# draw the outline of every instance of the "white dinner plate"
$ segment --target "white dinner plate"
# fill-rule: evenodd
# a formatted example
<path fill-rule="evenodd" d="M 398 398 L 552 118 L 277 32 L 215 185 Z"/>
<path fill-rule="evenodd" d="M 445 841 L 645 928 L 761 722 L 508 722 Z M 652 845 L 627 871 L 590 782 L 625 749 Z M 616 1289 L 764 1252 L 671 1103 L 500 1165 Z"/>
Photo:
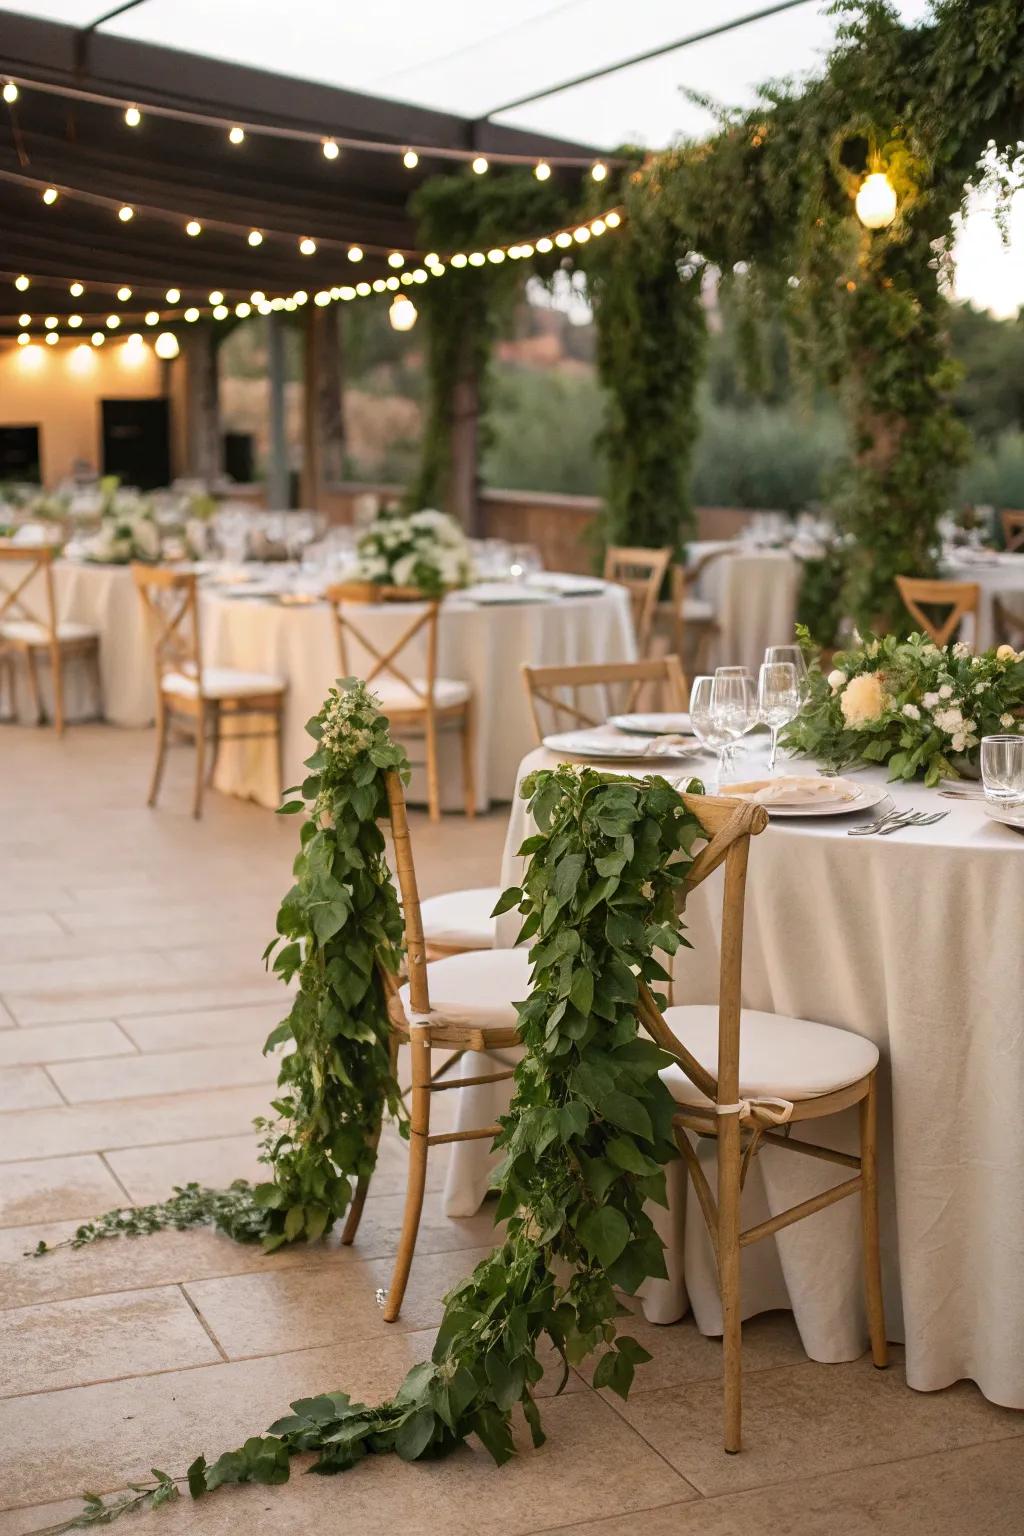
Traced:
<path fill-rule="evenodd" d="M 1007 807 L 984 801 L 982 805 L 985 816 L 990 819 L 1013 828 L 1018 831 L 1024 833 L 1024 807 L 1019 806 Z"/>
<path fill-rule="evenodd" d="M 515 605 L 532 604 L 558 601 L 559 593 L 538 588 L 498 583 L 481 583 L 461 590 L 458 594 L 459 598 L 480 605 Z"/>
<path fill-rule="evenodd" d="M 776 805 L 768 804 L 763 807 L 772 818 L 813 817 L 844 815 L 869 809 L 886 798 L 889 792 L 887 786 L 874 784 L 856 785 L 857 793 L 852 799 L 836 802 L 820 802 L 803 805 Z M 737 799 L 750 800 L 751 796 L 732 796 Z"/>
<path fill-rule="evenodd" d="M 686 757 L 702 750 L 695 738 L 692 744 L 681 744 L 670 748 L 651 751 L 651 742 L 638 738 L 631 741 L 579 731 L 572 731 L 544 737 L 543 745 L 554 753 L 586 759 L 607 760 L 625 760 L 649 762 L 670 761 Z"/>
<path fill-rule="evenodd" d="M 688 713 L 654 712 L 617 715 L 610 717 L 609 724 L 626 733 L 650 736 L 665 735 L 691 735 L 690 717 Z"/>

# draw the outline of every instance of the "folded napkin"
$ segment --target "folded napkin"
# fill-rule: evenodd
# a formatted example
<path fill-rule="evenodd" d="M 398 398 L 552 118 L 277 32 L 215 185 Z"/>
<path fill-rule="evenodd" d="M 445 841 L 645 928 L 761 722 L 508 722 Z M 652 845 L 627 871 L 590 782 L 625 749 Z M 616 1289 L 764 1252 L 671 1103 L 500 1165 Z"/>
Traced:
<path fill-rule="evenodd" d="M 847 802 L 855 798 L 859 792 L 856 786 L 841 778 L 782 776 L 777 778 L 757 780 L 723 786 L 718 793 L 723 795 L 741 797 L 753 803 L 765 805 L 797 805 Z"/>

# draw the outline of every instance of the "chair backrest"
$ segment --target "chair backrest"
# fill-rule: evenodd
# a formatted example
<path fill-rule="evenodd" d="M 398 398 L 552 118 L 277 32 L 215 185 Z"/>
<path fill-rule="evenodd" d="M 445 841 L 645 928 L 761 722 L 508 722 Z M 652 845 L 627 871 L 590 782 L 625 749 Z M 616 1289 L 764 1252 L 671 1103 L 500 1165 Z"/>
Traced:
<path fill-rule="evenodd" d="M 193 572 L 133 562 L 132 574 L 143 608 L 153 648 L 156 683 L 159 698 L 163 678 L 172 671 L 196 678 L 200 696 L 202 674 L 197 575 Z"/>
<path fill-rule="evenodd" d="M 26 621 L 42 627 L 51 645 L 57 645 L 57 617 L 53 570 L 53 563 L 60 551 L 60 545 L 18 545 L 6 541 L 0 544 L 0 622 Z M 42 595 L 34 594 L 30 597 L 28 590 L 39 576 L 43 584 Z M 7 577 L 3 570 L 7 564 L 17 568 Z"/>
<path fill-rule="evenodd" d="M 1006 551 L 1014 552 L 1024 547 L 1024 510 L 1004 510 L 1001 514 L 1001 519 Z"/>
<path fill-rule="evenodd" d="M 369 659 L 359 674 L 364 682 L 371 685 L 377 680 L 391 678 L 409 689 L 425 710 L 433 709 L 437 668 L 438 622 L 441 599 L 428 597 L 417 589 L 379 586 L 371 583 L 338 583 L 327 588 L 325 595 L 334 612 L 341 672 L 343 676 L 357 675 L 350 668 L 350 641 L 359 646 Z M 385 649 L 380 649 L 353 620 L 352 609 L 380 603 L 417 605 L 407 625 Z M 425 664 L 413 666 L 411 674 L 399 659 L 415 643 L 416 650 L 425 650 Z"/>
<path fill-rule="evenodd" d="M 974 583 L 897 576 L 896 583 L 901 598 L 912 618 L 937 646 L 944 646 L 953 638 L 965 617 L 973 616 L 976 623 L 979 603 L 979 586 Z M 925 611 L 922 605 L 935 609 L 949 609 L 944 618 L 940 613 L 934 620 Z"/>
<path fill-rule="evenodd" d="M 688 694 L 687 682 L 679 658 L 673 655 L 652 660 L 629 663 L 601 663 L 566 666 L 523 666 L 522 671 L 538 743 L 551 731 L 600 725 L 613 713 L 634 709 L 640 692 L 650 688 L 660 691 L 662 706 L 666 711 L 686 711 Z M 546 726 L 538 705 L 551 712 L 551 721 Z"/>
<path fill-rule="evenodd" d="M 1024 648 L 1024 611 L 1014 611 L 1000 597 L 994 597 L 992 607 L 995 641 L 996 645 L 1009 644 L 1018 650 Z"/>
<path fill-rule="evenodd" d="M 650 549 L 639 547 L 609 546 L 605 552 L 604 579 L 624 586 L 629 591 L 638 649 L 641 655 L 645 654 L 648 646 L 659 594 L 671 560 L 671 548 Z"/>

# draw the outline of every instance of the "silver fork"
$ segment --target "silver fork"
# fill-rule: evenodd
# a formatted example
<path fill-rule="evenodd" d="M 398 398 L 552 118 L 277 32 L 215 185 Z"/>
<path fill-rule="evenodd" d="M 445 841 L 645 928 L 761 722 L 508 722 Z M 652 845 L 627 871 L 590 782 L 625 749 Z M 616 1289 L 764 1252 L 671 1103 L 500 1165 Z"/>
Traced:
<path fill-rule="evenodd" d="M 896 825 L 901 824 L 905 817 L 909 816 L 909 812 L 902 812 L 892 809 L 867 824 L 847 829 L 849 836 L 867 836 L 879 833 L 890 823 Z"/>
<path fill-rule="evenodd" d="M 920 827 L 933 825 L 948 816 L 949 812 L 944 810 L 931 813 L 917 811 L 909 813 L 907 817 L 898 824 L 881 829 L 880 835 L 885 835 L 905 827 Z"/>

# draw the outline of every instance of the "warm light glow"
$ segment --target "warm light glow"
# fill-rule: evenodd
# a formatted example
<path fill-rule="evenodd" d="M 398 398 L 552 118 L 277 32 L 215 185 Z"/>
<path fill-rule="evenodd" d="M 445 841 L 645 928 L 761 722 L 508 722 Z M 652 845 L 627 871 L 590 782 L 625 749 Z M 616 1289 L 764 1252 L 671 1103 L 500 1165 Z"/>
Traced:
<path fill-rule="evenodd" d="M 419 164 L 419 154 L 414 150 L 408 149 L 403 156 L 403 164 L 408 169 L 413 169 Z"/>
<path fill-rule="evenodd" d="M 621 222 L 621 218 L 619 214 L 613 210 L 606 215 L 605 220 L 607 227 L 611 229 L 617 228 Z"/>
<path fill-rule="evenodd" d="M 44 324 L 47 329 L 55 329 L 58 325 L 58 318 L 52 315 L 45 318 Z"/>
<path fill-rule="evenodd" d="M 82 342 L 72 350 L 68 359 L 69 370 L 77 374 L 83 374 L 91 371 L 96 367 L 94 350 Z"/>
<path fill-rule="evenodd" d="M 339 296 L 342 301 L 350 301 L 354 299 L 355 295 L 355 289 L 348 285 L 342 285 L 339 290 Z"/>
<path fill-rule="evenodd" d="M 118 212 L 118 217 L 121 222 L 130 222 L 134 216 L 134 209 L 129 205 L 122 205 Z"/>
<path fill-rule="evenodd" d="M 93 347 L 98 347 L 103 345 L 106 339 L 104 333 L 99 331 L 92 333 L 91 340 Z"/>
<path fill-rule="evenodd" d="M 499 248 L 494 248 L 488 251 L 487 256 L 488 260 L 494 264 L 501 264 L 505 259 L 505 252 Z"/>
<path fill-rule="evenodd" d="M 224 294 L 219 290 L 214 290 L 209 295 L 209 303 L 213 306 L 224 304 Z"/>
<path fill-rule="evenodd" d="M 264 315 L 269 315 L 272 311 L 272 305 L 265 300 L 263 302 L 259 303 L 257 307 L 259 314 Z"/>
<path fill-rule="evenodd" d="M 250 293 L 250 302 L 254 305 L 258 306 L 266 301 L 266 296 L 263 291 L 257 290 Z"/>
<path fill-rule="evenodd" d="M 69 292 L 72 297 L 80 297 L 84 292 L 84 285 L 79 281 L 74 281 L 69 288 Z"/>
<path fill-rule="evenodd" d="M 428 273 L 422 268 L 418 268 L 413 271 L 412 276 L 414 283 L 421 284 L 428 280 Z"/>
<path fill-rule="evenodd" d="M 580 226 L 575 229 L 573 233 L 573 237 L 577 243 L 586 243 L 591 238 L 591 232 L 589 226 Z"/>
<path fill-rule="evenodd" d="M 393 251 L 388 256 L 388 264 L 394 268 L 400 268 L 404 266 L 405 258 L 400 252 Z"/>
<path fill-rule="evenodd" d="M 202 227 L 200 221 L 192 219 L 188 222 L 185 227 L 186 234 L 191 237 L 196 237 L 201 233 Z"/>
<path fill-rule="evenodd" d="M 338 158 L 339 152 L 339 145 L 332 139 L 328 138 L 323 141 L 322 147 L 322 151 L 325 158 L 332 161 Z"/>
<path fill-rule="evenodd" d="M 472 252 L 469 256 L 469 265 L 477 267 L 485 265 L 486 257 L 482 252 Z"/>
<path fill-rule="evenodd" d="M 602 162 L 596 162 L 591 169 L 591 177 L 596 182 L 601 182 L 605 180 L 608 174 L 606 165 Z"/>
<path fill-rule="evenodd" d="M 551 177 L 551 167 L 547 162 L 541 161 L 534 167 L 534 176 L 540 181 L 545 181 Z"/>
<path fill-rule="evenodd" d="M 167 361 L 174 359 L 179 355 L 180 349 L 177 337 L 171 332 L 162 332 L 155 338 L 154 349 L 160 359 Z"/>
<path fill-rule="evenodd" d="M 19 346 L 22 347 L 29 345 L 31 338 L 27 333 L 23 332 L 18 335 L 17 340 Z"/>
<path fill-rule="evenodd" d="M 875 172 L 866 177 L 857 193 L 855 204 L 857 216 L 866 228 L 874 230 L 886 227 L 893 222 L 897 211 L 897 198 L 895 190 L 885 172 Z"/>
<path fill-rule="evenodd" d="M 233 145 L 239 145 L 245 140 L 245 132 L 240 126 L 233 126 L 230 130 L 228 136 L 229 142 Z"/>
<path fill-rule="evenodd" d="M 370 294 L 371 290 L 369 283 L 361 282 L 356 285 L 356 291 L 359 296 L 364 297 L 368 296 Z"/>
<path fill-rule="evenodd" d="M 119 350 L 119 356 L 122 366 L 131 369 L 139 368 L 144 362 L 147 350 L 141 336 L 136 333 L 126 338 L 124 345 Z"/>
<path fill-rule="evenodd" d="M 393 329 L 400 332 L 406 332 L 412 329 L 418 318 L 418 311 L 410 298 L 404 294 L 399 294 L 393 301 L 389 310 L 389 321 Z"/>
<path fill-rule="evenodd" d="M 349 248 L 347 253 L 349 261 L 358 262 L 363 259 L 363 250 L 358 246 L 354 245 Z"/>
<path fill-rule="evenodd" d="M 59 338 L 55 333 L 52 332 L 46 336 L 45 340 L 48 345 L 57 345 Z"/>
<path fill-rule="evenodd" d="M 4 84 L 2 95 L 4 102 L 10 105 L 18 101 L 19 91 L 17 86 L 13 81 L 9 81 Z"/>
<path fill-rule="evenodd" d="M 25 327 L 29 326 L 31 323 L 31 316 L 27 313 L 22 313 L 18 318 L 18 322 L 20 326 Z"/>
<path fill-rule="evenodd" d="M 321 308 L 329 304 L 331 300 L 331 296 L 329 292 L 325 290 L 320 290 L 314 296 L 314 303 Z"/>
<path fill-rule="evenodd" d="M 124 120 L 127 126 L 134 128 L 140 126 L 142 114 L 136 106 L 129 106 L 124 113 Z"/>
<path fill-rule="evenodd" d="M 401 287 L 398 276 L 391 275 L 384 282 L 383 287 L 389 291 L 396 291 Z"/>
<path fill-rule="evenodd" d="M 52 187 L 47 187 L 42 195 L 43 202 L 47 205 L 52 205 L 58 200 L 58 190 Z"/>
<path fill-rule="evenodd" d="M 257 247 L 263 243 L 263 234 L 258 230 L 252 229 L 247 236 L 248 244 L 252 247 Z"/>
<path fill-rule="evenodd" d="M 555 245 L 563 249 L 572 245 L 572 236 L 568 232 L 562 231 L 555 236 Z"/>
<path fill-rule="evenodd" d="M 594 236 L 601 236 L 606 230 L 607 226 L 604 220 L 600 218 L 596 218 L 592 222 L 590 227 L 591 231 Z"/>
<path fill-rule="evenodd" d="M 534 247 L 527 243 L 520 245 L 519 249 L 521 258 L 525 259 L 532 256 L 534 253 Z"/>
<path fill-rule="evenodd" d="M 127 302 L 132 296 L 132 290 L 126 286 L 122 286 L 117 291 L 117 297 L 120 302 Z"/>
<path fill-rule="evenodd" d="M 19 365 L 26 370 L 34 371 L 42 367 L 45 354 L 39 346 L 26 344 L 23 351 L 18 352 Z"/>
<path fill-rule="evenodd" d="M 113 330 L 118 328 L 120 324 L 120 318 L 116 315 L 111 315 L 107 317 L 106 324 L 109 330 Z"/>
<path fill-rule="evenodd" d="M 222 320 L 228 317 L 229 311 L 227 306 L 223 304 L 218 304 L 213 310 L 213 318 L 217 320 Z"/>
<path fill-rule="evenodd" d="M 251 306 L 248 302 L 240 301 L 235 305 L 235 312 L 236 316 L 243 319 L 247 317 L 251 314 Z"/>
<path fill-rule="evenodd" d="M 387 284 L 384 279 L 375 279 L 371 285 L 372 289 L 375 293 L 381 293 L 387 290 Z M 397 278 L 392 278 L 387 280 L 396 287 L 399 286 Z"/>
<path fill-rule="evenodd" d="M 477 156 L 472 162 L 472 168 L 475 173 L 479 175 L 485 174 L 489 168 L 489 161 L 483 156 Z"/>
<path fill-rule="evenodd" d="M 284 309 L 289 312 L 294 312 L 298 307 L 294 298 L 295 297 L 290 297 L 284 300 Z"/>
<path fill-rule="evenodd" d="M 145 316 L 145 323 L 150 326 L 154 326 L 158 324 L 160 319 L 159 313 L 154 310 L 149 310 Z"/>
<path fill-rule="evenodd" d="M 73 329 L 77 329 L 81 327 L 82 323 L 82 316 L 78 314 L 71 314 L 68 318 L 68 326 Z"/>
<path fill-rule="evenodd" d="M 551 251 L 553 247 L 553 241 L 548 237 L 542 237 L 536 241 L 536 250 L 541 253 L 545 254 Z"/>
<path fill-rule="evenodd" d="M 309 237 L 305 237 L 299 241 L 299 249 L 300 253 L 307 256 L 315 254 L 317 249 L 315 241 Z"/>
<path fill-rule="evenodd" d="M 467 256 L 463 253 L 456 253 L 452 255 L 450 263 L 452 267 L 459 269 L 464 268 L 467 264 Z"/>
<path fill-rule="evenodd" d="M 14 286 L 19 291 L 24 291 L 28 289 L 30 285 L 30 279 L 22 273 L 15 281 Z"/>
<path fill-rule="evenodd" d="M 184 312 L 184 318 L 187 323 L 195 323 L 199 318 L 200 313 L 198 309 L 194 307 L 189 307 Z"/>
<path fill-rule="evenodd" d="M 309 301 L 309 295 L 304 288 L 296 288 L 295 292 L 292 294 L 292 298 L 295 300 L 296 304 L 307 304 Z"/>

